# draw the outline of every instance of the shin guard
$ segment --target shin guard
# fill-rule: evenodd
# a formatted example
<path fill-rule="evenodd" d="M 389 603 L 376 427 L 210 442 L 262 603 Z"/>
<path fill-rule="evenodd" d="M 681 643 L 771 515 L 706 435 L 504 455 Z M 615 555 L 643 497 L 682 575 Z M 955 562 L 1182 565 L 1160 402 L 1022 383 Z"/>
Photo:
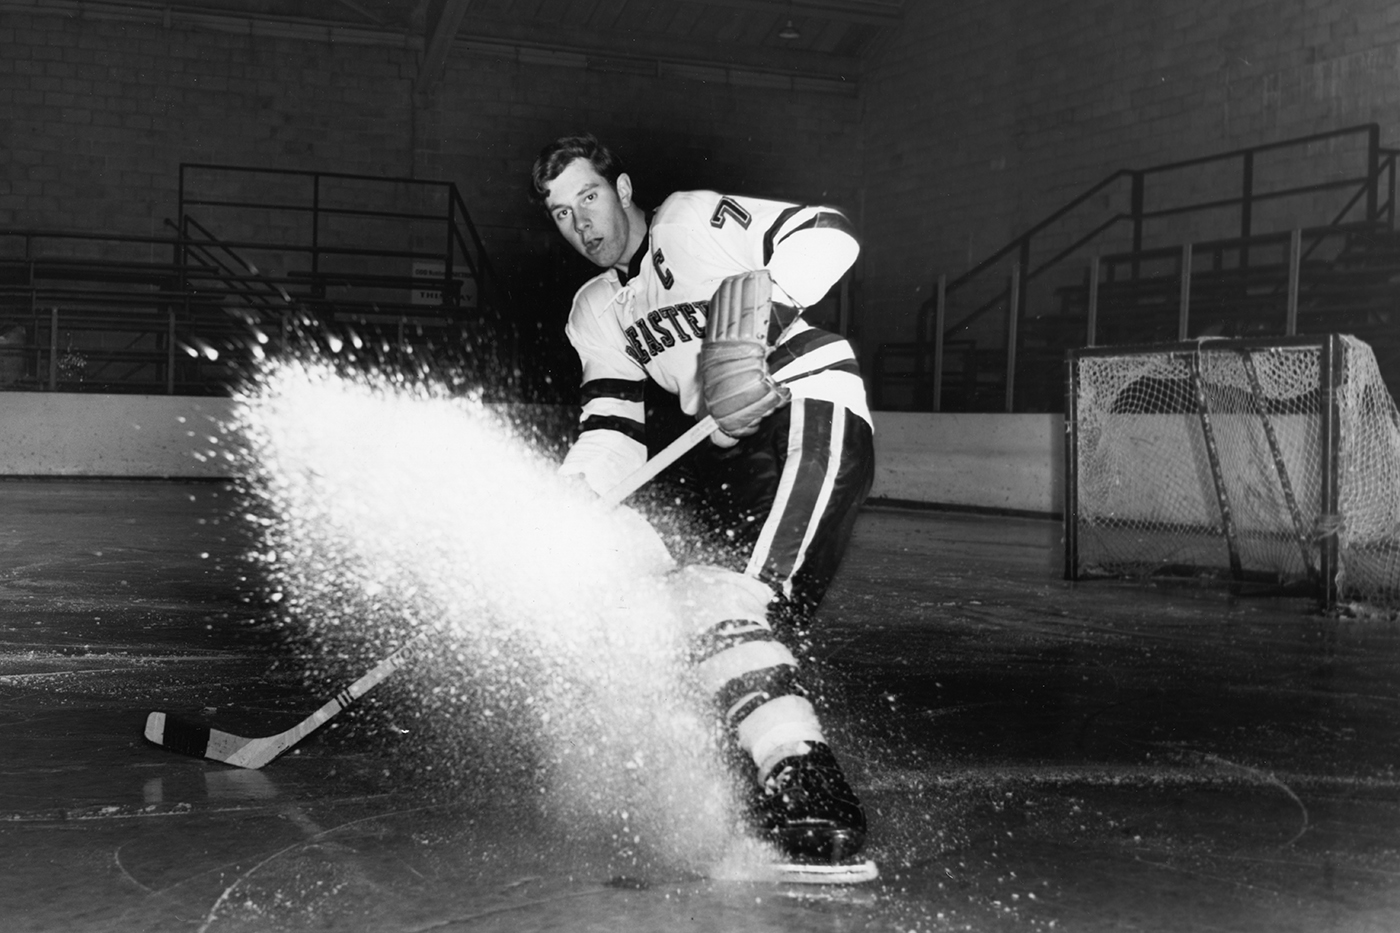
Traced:
<path fill-rule="evenodd" d="M 816 712 L 799 679 L 797 662 L 791 651 L 775 637 L 767 618 L 768 603 L 775 597 L 766 584 L 745 575 L 715 567 L 688 567 L 675 575 L 677 596 L 685 617 L 693 621 L 696 634 L 691 638 L 691 659 L 702 687 L 714 698 L 726 736 L 752 763 L 760 783 L 780 760 L 806 751 L 806 743 L 824 742 Z"/>

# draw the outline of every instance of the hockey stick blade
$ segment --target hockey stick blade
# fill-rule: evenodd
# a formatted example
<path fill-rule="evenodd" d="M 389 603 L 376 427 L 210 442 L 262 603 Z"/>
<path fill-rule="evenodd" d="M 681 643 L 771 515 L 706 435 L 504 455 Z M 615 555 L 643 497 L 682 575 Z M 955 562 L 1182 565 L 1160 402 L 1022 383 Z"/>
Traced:
<path fill-rule="evenodd" d="M 306 719 L 284 732 L 262 737 L 244 737 L 161 711 L 148 713 L 144 733 L 148 741 L 172 751 L 250 769 L 262 768 L 322 725 L 409 660 L 414 650 L 428 635 L 420 633 Z M 714 419 L 708 415 L 601 497 L 604 503 L 614 507 L 689 451 L 717 428 Z"/>
<path fill-rule="evenodd" d="M 261 768 L 303 739 L 409 661 L 427 637 L 427 632 L 415 636 L 301 722 L 286 731 L 263 737 L 243 737 L 160 711 L 148 713 L 144 735 L 147 740 L 169 750 L 249 769 Z"/>

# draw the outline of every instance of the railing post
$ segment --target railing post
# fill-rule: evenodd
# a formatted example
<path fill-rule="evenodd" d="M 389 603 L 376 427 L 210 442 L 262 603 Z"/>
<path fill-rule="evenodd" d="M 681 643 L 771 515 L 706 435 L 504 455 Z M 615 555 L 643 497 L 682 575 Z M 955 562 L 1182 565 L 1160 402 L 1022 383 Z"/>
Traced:
<path fill-rule="evenodd" d="M 37 288 L 33 287 L 32 268 L 29 274 L 31 287 L 29 291 L 29 321 L 33 323 L 34 329 L 32 336 L 34 347 L 33 361 L 36 384 L 38 383 L 40 368 L 41 352 L 38 341 L 39 335 L 38 325 Z M 28 361 L 26 358 L 26 368 Z"/>
<path fill-rule="evenodd" d="M 1367 143 L 1368 147 L 1367 160 L 1367 178 L 1366 217 L 1368 221 L 1374 221 L 1378 219 L 1378 199 L 1380 155 L 1379 125 L 1374 123 L 1368 126 Z"/>
<path fill-rule="evenodd" d="M 49 391 L 55 391 L 57 386 L 57 374 L 58 366 L 57 362 L 58 342 L 58 322 L 59 310 L 57 306 L 52 306 L 50 310 L 49 373 Z"/>
<path fill-rule="evenodd" d="M 1005 413 L 1011 413 L 1013 409 L 1014 389 L 1014 377 L 1016 361 L 1017 327 L 1019 314 L 1021 283 L 1021 270 L 1019 264 L 1014 264 L 1011 269 L 1009 289 L 1006 355 L 1006 374 Z"/>
<path fill-rule="evenodd" d="M 176 313 L 172 309 L 167 311 L 168 319 L 167 350 L 167 372 L 166 387 L 168 395 L 175 395 L 175 364 L 176 358 L 175 354 L 176 338 Z"/>
<path fill-rule="evenodd" d="M 186 247 L 186 221 L 184 208 L 185 194 L 185 180 L 186 164 L 182 162 L 179 167 L 178 174 L 177 213 L 177 241 L 174 247 L 174 263 L 180 270 L 177 281 L 177 286 L 183 291 L 186 286 L 186 266 L 188 259 Z"/>
<path fill-rule="evenodd" d="M 1397 151 L 1392 149 L 1377 152 L 1374 181 L 1377 203 L 1375 220 L 1384 222 L 1387 229 L 1393 231 L 1395 226 L 1396 159 Z"/>
<path fill-rule="evenodd" d="M 937 278 L 933 327 L 932 411 L 936 413 L 941 411 L 941 394 L 944 366 L 943 356 L 945 340 L 947 275 L 943 273 Z"/>
<path fill-rule="evenodd" d="M 188 234 L 189 224 L 188 220 L 182 212 L 179 217 L 176 229 L 177 242 L 175 246 L 175 259 L 178 270 L 177 281 L 177 288 L 182 292 L 188 290 L 188 267 L 190 255 Z"/>
<path fill-rule="evenodd" d="M 1285 336 L 1296 336 L 1299 298 L 1302 232 L 1301 228 L 1296 228 L 1291 231 L 1290 237 Z"/>
<path fill-rule="evenodd" d="M 1243 153 L 1243 166 L 1240 237 L 1244 241 L 1241 245 L 1240 264 L 1242 269 L 1249 265 L 1249 252 L 1248 239 L 1252 233 L 1252 198 L 1254 174 L 1254 152 L 1250 150 Z"/>
<path fill-rule="evenodd" d="M 1142 249 L 1143 235 L 1143 219 L 1145 196 L 1144 174 L 1140 171 L 1134 171 L 1132 175 L 1131 197 L 1132 237 L 1132 251 L 1134 255 L 1132 270 L 1132 278 L 1137 279 L 1140 273 L 1140 263 L 1138 257 Z"/>
<path fill-rule="evenodd" d="M 1243 167 L 1241 209 L 1241 219 L 1240 234 L 1241 238 L 1248 238 L 1252 232 L 1252 200 L 1254 173 L 1254 154 L 1253 150 L 1247 150 L 1242 157 Z"/>
<path fill-rule="evenodd" d="M 1396 226 L 1396 159 L 1393 152 L 1386 161 L 1386 226 L 1393 230 Z"/>
<path fill-rule="evenodd" d="M 1192 271 L 1192 257 L 1193 247 L 1191 243 L 1185 243 L 1182 248 L 1180 260 L 1180 284 L 1177 340 L 1185 342 L 1188 338 L 1189 314 Z"/>
<path fill-rule="evenodd" d="M 1096 345 L 1096 336 L 1099 294 L 1100 257 L 1096 255 L 1091 258 L 1089 267 L 1088 298 L 1086 329 L 1086 346 L 1092 347 Z"/>
<path fill-rule="evenodd" d="M 311 247 L 311 273 L 319 273 L 319 217 L 320 183 L 321 177 L 319 173 L 313 173 L 313 189 Z"/>
<path fill-rule="evenodd" d="M 455 226 L 455 201 L 452 196 L 452 191 L 449 189 L 447 197 L 448 204 L 447 219 L 447 228 L 445 234 L 444 279 L 442 284 L 441 303 L 444 307 L 448 304 L 449 294 L 449 283 L 453 283 L 453 259 L 454 251 L 453 247 Z M 460 306 L 459 302 L 453 303 Z"/>

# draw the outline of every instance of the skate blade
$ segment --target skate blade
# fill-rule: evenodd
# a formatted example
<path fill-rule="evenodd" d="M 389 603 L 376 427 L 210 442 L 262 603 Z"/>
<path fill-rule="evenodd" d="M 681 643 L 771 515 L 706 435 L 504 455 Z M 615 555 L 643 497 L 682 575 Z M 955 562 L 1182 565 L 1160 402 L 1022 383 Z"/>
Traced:
<path fill-rule="evenodd" d="M 758 880 L 774 883 L 821 885 L 850 885 L 871 882 L 879 877 L 878 867 L 873 861 L 866 859 L 831 864 L 792 862 L 781 862 L 768 864 L 757 867 Z"/>

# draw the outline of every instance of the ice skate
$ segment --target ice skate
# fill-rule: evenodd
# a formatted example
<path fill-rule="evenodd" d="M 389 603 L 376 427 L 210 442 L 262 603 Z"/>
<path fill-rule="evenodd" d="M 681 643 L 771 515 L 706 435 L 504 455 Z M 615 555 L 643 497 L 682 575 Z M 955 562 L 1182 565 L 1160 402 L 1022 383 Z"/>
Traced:
<path fill-rule="evenodd" d="M 776 765 L 759 787 L 751 802 L 751 816 L 761 836 L 772 843 L 795 864 L 834 865 L 853 863 L 865 840 L 866 822 L 859 800 L 847 782 L 830 748 L 823 743 L 811 742 L 808 753 L 785 758 Z"/>

